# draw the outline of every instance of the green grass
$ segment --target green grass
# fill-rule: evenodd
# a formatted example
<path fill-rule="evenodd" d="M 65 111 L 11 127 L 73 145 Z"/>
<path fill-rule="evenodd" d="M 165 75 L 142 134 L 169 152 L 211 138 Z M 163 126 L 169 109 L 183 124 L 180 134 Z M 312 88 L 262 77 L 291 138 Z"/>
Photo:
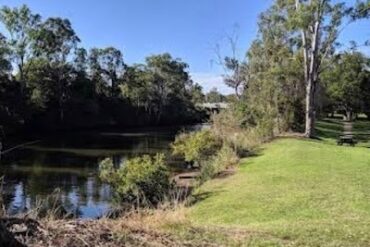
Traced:
<path fill-rule="evenodd" d="M 333 133 L 340 132 L 340 124 L 325 121 L 319 126 L 327 141 L 313 141 L 297 139 L 280 139 L 263 146 L 261 154 L 243 161 L 239 171 L 234 175 L 226 178 L 213 180 L 201 187 L 196 196 L 199 200 L 190 210 L 190 217 L 196 226 L 207 227 L 225 227 L 229 229 L 241 228 L 249 233 L 246 241 L 241 242 L 246 246 L 370 246 L 370 153 L 368 149 L 361 147 L 340 147 L 332 144 L 335 138 Z M 365 125 L 370 123 L 361 123 L 361 128 L 366 129 Z"/>
<path fill-rule="evenodd" d="M 324 119 L 317 122 L 316 125 L 316 133 L 319 138 L 323 141 L 329 144 L 336 144 L 339 137 L 343 132 L 343 121 L 340 119 Z M 353 122 L 353 133 L 358 144 L 356 145 L 359 147 L 365 147 L 370 148 L 370 121 L 361 119 Z"/>
<path fill-rule="evenodd" d="M 316 135 L 321 138 L 320 139 L 329 143 L 332 144 L 336 143 L 338 137 L 342 134 L 343 130 L 343 122 L 339 119 L 323 119 L 325 120 L 317 121 L 316 126 Z"/>
<path fill-rule="evenodd" d="M 358 141 L 360 146 L 370 148 L 370 121 L 360 120 L 356 121 L 355 121 L 353 126 L 354 132 L 355 135 Z"/>

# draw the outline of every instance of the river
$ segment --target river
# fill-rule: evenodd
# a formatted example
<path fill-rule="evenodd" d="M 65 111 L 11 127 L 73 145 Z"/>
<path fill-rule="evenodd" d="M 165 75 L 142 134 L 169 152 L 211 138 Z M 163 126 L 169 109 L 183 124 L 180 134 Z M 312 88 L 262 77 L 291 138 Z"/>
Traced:
<path fill-rule="evenodd" d="M 179 131 L 185 130 L 190 131 L 202 128 L 202 124 L 197 126 L 162 128 L 153 128 L 127 131 L 123 132 L 119 131 L 111 132 L 107 131 L 97 132 L 77 132 L 61 134 L 46 138 L 35 144 L 12 152 L 4 156 L 0 162 L 0 175 L 4 177 L 2 192 L 4 203 L 9 214 L 15 214 L 25 212 L 38 206 L 40 201 L 45 199 L 49 195 L 58 190 L 64 207 L 81 218 L 96 218 L 102 216 L 110 209 L 112 201 L 112 191 L 110 187 L 99 180 L 98 174 L 100 161 L 106 158 L 112 158 L 116 164 L 123 164 L 125 159 L 145 154 L 165 153 L 170 154 L 170 145 Z M 171 159 L 167 162 L 174 173 L 185 169 L 183 162 Z"/>

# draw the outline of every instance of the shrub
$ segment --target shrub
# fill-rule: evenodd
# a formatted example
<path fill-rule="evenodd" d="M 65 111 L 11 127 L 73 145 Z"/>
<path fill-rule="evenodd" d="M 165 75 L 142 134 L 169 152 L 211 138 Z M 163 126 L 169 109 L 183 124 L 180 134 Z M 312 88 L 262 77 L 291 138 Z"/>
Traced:
<path fill-rule="evenodd" d="M 250 151 L 260 144 L 263 140 L 260 129 L 258 126 L 247 123 L 246 117 L 238 111 L 238 109 L 231 108 L 221 112 L 220 114 L 213 116 L 212 121 L 212 132 L 217 138 L 221 139 L 224 144 L 230 146 L 240 154 L 242 154 Z"/>
<path fill-rule="evenodd" d="M 172 145 L 174 155 L 180 155 L 184 156 L 186 162 L 198 162 L 200 163 L 217 152 L 221 146 L 221 142 L 214 136 L 210 130 L 203 130 L 198 132 L 188 133 L 184 133 L 177 136 L 175 141 Z"/>
<path fill-rule="evenodd" d="M 204 165 L 201 169 L 200 182 L 202 183 L 208 180 L 213 178 L 230 167 L 238 165 L 239 161 L 239 157 L 233 149 L 226 145 L 224 145 L 219 151 L 216 155 L 212 156 Z"/>
<path fill-rule="evenodd" d="M 131 203 L 135 203 L 140 206 L 148 206 L 156 205 L 165 199 L 173 187 L 167 167 L 164 164 L 164 154 L 158 154 L 153 157 L 146 155 L 128 160 L 117 169 L 114 168 L 112 160 L 108 159 L 103 160 L 100 165 L 100 176 L 102 180 L 112 185 L 120 200 Z"/>

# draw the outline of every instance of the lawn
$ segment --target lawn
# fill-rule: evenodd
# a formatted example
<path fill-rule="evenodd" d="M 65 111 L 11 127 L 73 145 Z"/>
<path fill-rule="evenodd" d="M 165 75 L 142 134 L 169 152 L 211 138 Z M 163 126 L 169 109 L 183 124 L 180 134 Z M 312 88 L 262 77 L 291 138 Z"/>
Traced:
<path fill-rule="evenodd" d="M 260 153 L 255 157 L 244 160 L 238 172 L 233 176 L 213 180 L 204 185 L 197 193 L 198 201 L 190 210 L 190 216 L 194 225 L 204 227 L 227 227 L 224 229 L 242 229 L 248 233 L 247 239 L 242 243 L 246 246 L 370 246 L 370 154 L 369 149 L 362 147 L 340 147 L 333 144 L 335 137 L 333 133 L 339 133 L 341 126 L 335 123 L 328 122 L 320 124 L 322 134 L 326 134 L 324 141 L 312 141 L 300 139 L 279 139 L 263 146 Z M 358 125 L 357 129 L 365 130 L 370 124 L 365 122 Z"/>

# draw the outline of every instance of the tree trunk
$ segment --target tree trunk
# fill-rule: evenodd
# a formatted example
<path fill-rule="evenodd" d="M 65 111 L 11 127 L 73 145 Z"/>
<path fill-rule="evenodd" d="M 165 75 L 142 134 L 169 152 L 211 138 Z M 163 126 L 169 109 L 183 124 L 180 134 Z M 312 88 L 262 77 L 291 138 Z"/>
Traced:
<path fill-rule="evenodd" d="M 316 114 L 315 93 L 319 75 L 320 57 L 318 56 L 320 39 L 320 28 L 322 20 L 322 14 L 321 10 L 314 13 L 314 22 L 305 28 L 302 28 L 301 33 L 302 45 L 303 49 L 304 61 L 303 68 L 304 66 L 304 75 L 306 86 L 306 110 L 305 137 L 310 138 L 314 137 L 315 133 L 315 120 Z M 301 0 L 296 0 L 295 2 L 297 11 L 301 10 Z"/>
<path fill-rule="evenodd" d="M 346 111 L 346 121 L 350 121 L 349 122 L 353 121 L 353 114 L 352 110 L 348 109 Z"/>
<path fill-rule="evenodd" d="M 314 137 L 315 115 L 315 101 L 314 103 L 315 95 L 315 89 L 314 91 L 315 84 L 312 80 L 311 78 L 307 83 L 306 90 L 306 112 L 305 131 L 305 137 L 310 138 Z"/>

